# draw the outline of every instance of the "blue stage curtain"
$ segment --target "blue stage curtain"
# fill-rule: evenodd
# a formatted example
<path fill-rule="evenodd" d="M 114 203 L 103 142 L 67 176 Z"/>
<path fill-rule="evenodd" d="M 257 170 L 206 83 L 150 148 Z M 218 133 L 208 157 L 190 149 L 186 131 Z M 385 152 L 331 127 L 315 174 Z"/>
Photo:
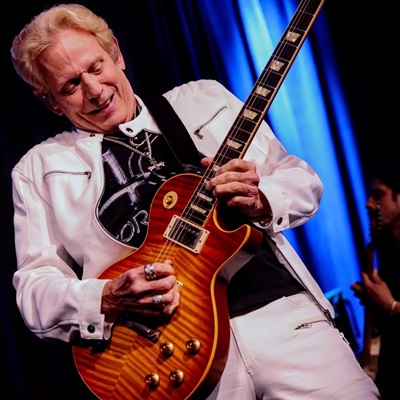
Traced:
<path fill-rule="evenodd" d="M 360 271 L 360 255 L 357 250 L 356 235 L 362 235 L 362 241 L 367 242 L 368 222 L 364 206 L 366 199 L 363 174 L 354 138 L 353 129 L 331 43 L 329 29 L 323 7 L 267 114 L 266 119 L 289 152 L 304 158 L 318 172 L 325 188 L 319 212 L 310 222 L 285 234 L 297 250 L 316 279 L 326 293 L 339 290 L 345 300 L 354 335 L 360 345 L 362 339 L 363 309 L 350 290 L 350 284 L 359 279 Z M 245 100 L 294 14 L 299 2 L 294 0 L 208 0 L 195 2 L 175 2 L 181 19 L 182 39 L 187 47 L 189 56 L 188 63 L 194 67 L 194 77 L 203 77 L 200 67 L 207 61 L 212 64 L 217 78 L 241 99 Z M 203 49 L 208 47 L 211 57 L 207 60 L 199 58 Z M 202 28 L 207 42 L 199 43 Z M 196 24 L 190 23 L 197 17 Z"/>

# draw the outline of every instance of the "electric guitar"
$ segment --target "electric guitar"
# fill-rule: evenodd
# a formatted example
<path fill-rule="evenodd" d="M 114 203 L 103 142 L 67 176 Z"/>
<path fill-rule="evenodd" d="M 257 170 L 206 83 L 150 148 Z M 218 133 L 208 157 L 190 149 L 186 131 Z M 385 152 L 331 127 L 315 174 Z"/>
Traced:
<path fill-rule="evenodd" d="M 173 316 L 164 321 L 140 319 L 135 316 L 123 316 L 114 326 L 110 341 L 92 344 L 73 346 L 73 357 L 80 376 L 91 391 L 100 399 L 132 399 L 161 400 L 205 399 L 217 384 L 225 367 L 229 346 L 229 318 L 226 299 L 227 282 L 219 276 L 224 268 L 239 268 L 255 254 L 261 242 L 261 233 L 247 224 L 234 226 L 227 224 L 221 207 L 205 188 L 206 182 L 214 176 L 219 167 L 231 159 L 243 157 L 318 14 L 323 4 L 324 0 L 301 0 L 295 14 L 214 158 L 202 177 L 187 173 L 175 176 L 164 183 L 157 192 L 151 205 L 148 232 L 143 245 L 127 257 L 110 266 L 99 278 L 112 279 L 131 268 L 167 259 L 172 260 L 181 289 L 180 305 Z"/>

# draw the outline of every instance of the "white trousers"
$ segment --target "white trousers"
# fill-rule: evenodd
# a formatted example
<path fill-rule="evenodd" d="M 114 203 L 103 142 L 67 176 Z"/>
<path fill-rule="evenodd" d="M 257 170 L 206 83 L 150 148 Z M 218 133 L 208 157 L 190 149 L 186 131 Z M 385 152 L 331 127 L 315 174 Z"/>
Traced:
<path fill-rule="evenodd" d="M 339 332 L 325 318 L 320 309 L 305 292 L 289 297 L 285 297 L 249 313 L 231 319 L 231 336 L 228 360 L 220 381 L 208 400 L 334 400 L 360 400 L 381 399 L 374 383 L 362 369 L 357 361 L 351 348 Z M 295 329 L 304 323 L 303 328 Z"/>

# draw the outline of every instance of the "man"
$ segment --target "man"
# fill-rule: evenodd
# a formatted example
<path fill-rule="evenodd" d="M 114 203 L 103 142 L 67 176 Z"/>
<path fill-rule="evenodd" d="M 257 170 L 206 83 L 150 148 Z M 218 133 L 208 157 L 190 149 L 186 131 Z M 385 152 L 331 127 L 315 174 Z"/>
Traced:
<path fill-rule="evenodd" d="M 398 399 L 398 387 L 396 380 L 399 373 L 400 347 L 399 339 L 400 331 L 400 270 L 399 266 L 400 254 L 400 165 L 397 161 L 387 163 L 376 171 L 372 180 L 369 195 L 366 204 L 371 223 L 373 243 L 377 256 L 378 268 L 373 269 L 372 274 L 362 273 L 362 282 L 356 282 L 351 287 L 356 295 L 367 306 L 371 307 L 373 318 L 373 327 L 380 336 L 380 348 L 375 381 L 384 400 Z"/>
<path fill-rule="evenodd" d="M 173 257 L 168 244 L 157 259 L 120 269 L 116 276 L 107 276 L 108 267 L 129 256 L 135 247 L 139 253 L 148 232 L 160 219 L 150 217 L 152 201 L 160 185 L 185 171 L 175 154 L 174 143 L 168 142 L 141 98 L 135 94 L 124 73 L 125 64 L 116 39 L 104 20 L 82 6 L 70 4 L 53 7 L 34 18 L 13 41 L 12 58 L 17 72 L 33 89 L 33 93 L 55 113 L 66 116 L 74 127 L 38 145 L 26 154 L 13 170 L 16 244 L 18 267 L 13 282 L 17 292 L 17 304 L 27 326 L 41 339 L 75 342 L 79 339 L 95 343 L 111 340 L 122 319 L 131 328 L 148 333 L 153 330 L 136 322 L 143 317 L 155 324 L 166 319 L 178 320 L 187 310 L 187 304 L 193 304 L 192 317 L 200 314 L 203 303 L 189 288 L 201 285 L 200 277 L 193 283 L 190 278 L 197 270 Z M 266 123 L 262 123 L 244 159 L 232 159 L 220 165 L 215 154 L 242 107 L 242 103 L 217 82 L 202 80 L 177 87 L 164 94 L 185 127 L 202 157 L 202 166 L 215 171 L 197 194 L 200 203 L 192 205 L 191 212 L 200 212 L 217 197 L 222 209 L 234 209 L 233 215 L 244 217 L 259 235 L 261 244 L 254 257 L 246 258 L 241 268 L 221 270 L 221 278 L 229 282 L 227 293 L 230 321 L 229 353 L 221 375 L 210 391 L 209 399 L 328 399 L 377 399 L 379 395 L 374 384 L 359 366 L 349 346 L 332 323 L 333 311 L 316 282 L 280 231 L 303 224 L 316 213 L 323 188 L 318 176 L 305 162 L 287 153 Z M 186 219 L 179 219 L 190 239 L 184 243 L 205 258 L 213 258 L 212 254 L 203 256 L 200 242 L 213 242 L 202 227 L 186 224 Z M 159 395 L 162 386 L 155 371 L 145 378 L 147 386 L 131 397 Z M 176 190 L 172 190 L 163 197 L 164 212 L 175 204 Z M 190 383 L 175 370 L 171 378 L 183 388 Z M 188 344 L 191 354 L 208 350 L 194 340 Z M 174 350 L 164 343 L 161 355 L 171 356 Z M 228 247 L 228 240 L 213 247 Z M 176 388 L 167 393 L 179 393 Z"/>

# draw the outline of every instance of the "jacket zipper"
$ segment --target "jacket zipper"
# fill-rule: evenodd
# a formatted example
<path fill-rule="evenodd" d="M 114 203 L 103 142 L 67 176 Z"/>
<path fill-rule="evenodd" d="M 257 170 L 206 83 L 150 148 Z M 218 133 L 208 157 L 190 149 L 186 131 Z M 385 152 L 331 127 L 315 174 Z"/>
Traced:
<path fill-rule="evenodd" d="M 60 170 L 56 170 L 54 171 L 48 172 L 44 175 L 43 180 L 46 180 L 48 176 L 55 174 L 59 174 L 74 175 L 86 175 L 89 181 L 91 178 L 91 171 L 77 172 L 64 171 Z"/>
<path fill-rule="evenodd" d="M 307 293 L 311 296 L 315 303 L 321 310 L 325 317 L 328 323 L 329 323 L 335 328 L 337 327 L 331 314 L 328 309 L 324 308 L 319 302 L 316 298 L 311 292 L 304 284 L 296 272 L 286 258 L 278 248 L 275 243 L 272 239 L 271 237 L 267 238 L 272 242 L 274 247 L 285 260 L 286 261 L 286 265 L 290 268 L 290 272 L 297 280 L 303 287 Z M 312 325 L 312 323 L 305 323 L 307 324 L 303 324 L 296 328 L 297 329 L 306 328 L 310 328 Z M 305 326 L 308 325 L 310 326 Z"/>
<path fill-rule="evenodd" d="M 203 128 L 209 124 L 212 120 L 216 118 L 217 115 L 225 109 L 227 108 L 227 106 L 223 106 L 214 113 L 204 124 L 199 127 L 194 131 L 194 135 L 196 135 L 199 139 L 203 139 L 205 137 L 200 132 Z"/>

